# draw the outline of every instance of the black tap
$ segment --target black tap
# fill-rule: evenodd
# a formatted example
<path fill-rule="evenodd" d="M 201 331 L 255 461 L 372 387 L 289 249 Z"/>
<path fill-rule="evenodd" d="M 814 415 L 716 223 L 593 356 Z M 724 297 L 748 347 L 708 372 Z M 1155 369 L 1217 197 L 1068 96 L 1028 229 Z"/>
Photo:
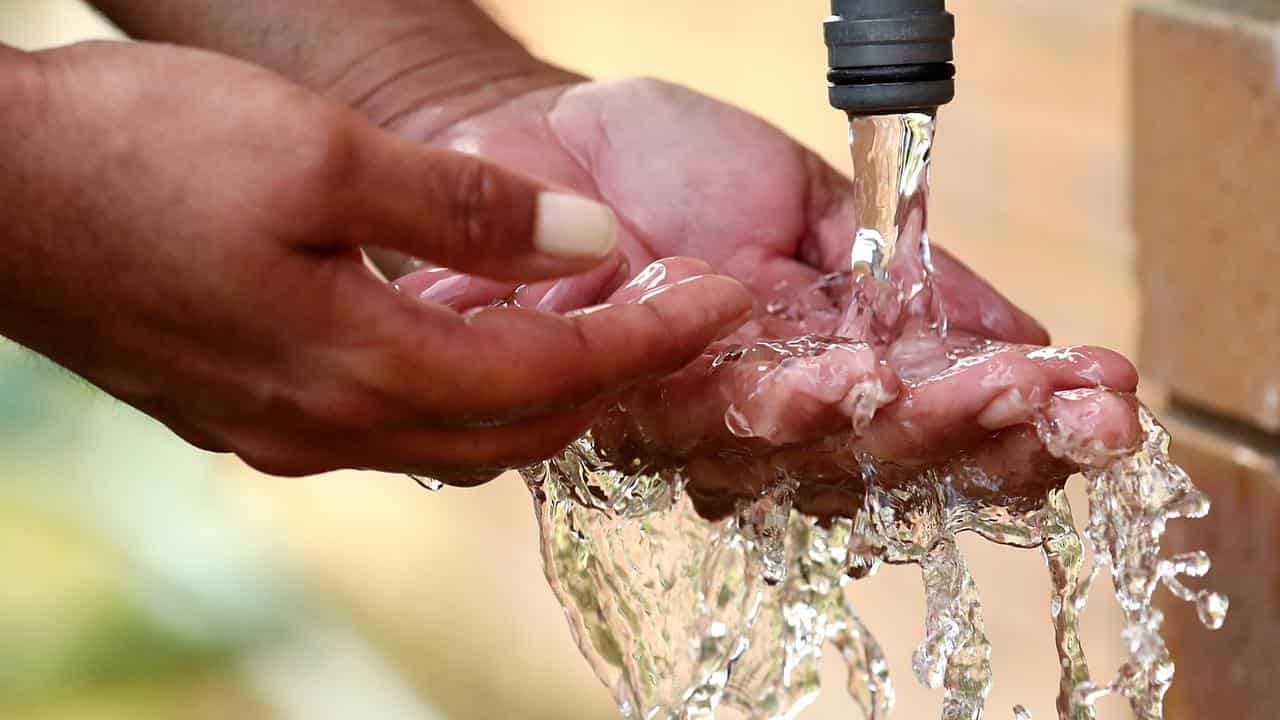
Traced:
<path fill-rule="evenodd" d="M 945 9 L 945 0 L 832 0 L 832 16 L 824 23 L 829 59 L 830 100 L 832 105 L 853 115 L 872 115 L 916 111 L 932 112 L 953 99 L 955 90 L 952 42 L 955 34 L 954 17 Z"/>

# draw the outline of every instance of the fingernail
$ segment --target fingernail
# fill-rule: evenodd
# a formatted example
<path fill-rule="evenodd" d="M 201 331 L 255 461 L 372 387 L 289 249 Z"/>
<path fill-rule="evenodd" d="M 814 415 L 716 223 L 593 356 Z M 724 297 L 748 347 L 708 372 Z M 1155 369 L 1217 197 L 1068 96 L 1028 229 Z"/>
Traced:
<path fill-rule="evenodd" d="M 1051 335 L 1049 331 L 1040 321 L 1030 314 L 1020 308 L 1016 308 L 1026 322 L 1037 331 L 1041 338 L 1046 344 L 1051 342 Z"/>
<path fill-rule="evenodd" d="M 419 295 L 420 300 L 446 305 L 463 295 L 467 290 L 469 283 L 469 278 L 459 275 L 444 279 L 430 286 Z"/>
<path fill-rule="evenodd" d="M 617 243 L 619 227 L 615 214 L 607 206 L 579 196 L 544 191 L 538 197 L 534 244 L 537 251 L 558 257 L 572 259 L 603 258 L 613 250 Z"/>
<path fill-rule="evenodd" d="M 879 410 L 898 398 L 898 388 L 886 386 L 880 377 L 873 376 L 855 383 L 839 404 L 841 411 L 850 419 L 856 436 L 863 436 Z"/>
<path fill-rule="evenodd" d="M 1020 391 L 1015 388 L 1006 391 L 990 402 L 977 417 L 978 424 L 986 430 L 993 431 L 1021 424 L 1032 420 L 1034 407 L 1024 399 Z"/>

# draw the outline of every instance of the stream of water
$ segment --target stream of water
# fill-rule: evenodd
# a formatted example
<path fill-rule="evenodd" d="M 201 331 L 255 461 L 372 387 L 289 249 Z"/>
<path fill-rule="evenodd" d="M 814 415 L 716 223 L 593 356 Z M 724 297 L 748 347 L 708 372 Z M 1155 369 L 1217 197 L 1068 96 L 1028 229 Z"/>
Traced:
<path fill-rule="evenodd" d="M 749 459 L 726 450 L 712 460 L 729 468 L 728 475 L 754 473 L 750 491 L 709 512 L 700 472 L 691 462 L 617 452 L 616 437 L 588 433 L 558 457 L 523 471 L 537 508 L 547 580 L 564 606 L 577 643 L 600 679 L 612 689 L 623 717 L 649 720 L 713 718 L 719 708 L 730 707 L 755 720 L 795 718 L 819 693 L 819 659 L 830 648 L 848 663 L 848 691 L 868 719 L 888 718 L 895 700 L 885 656 L 847 598 L 846 585 L 869 580 L 882 563 L 918 565 L 927 601 L 922 640 L 911 661 L 918 682 L 942 691 L 944 720 L 978 720 L 992 683 L 989 646 L 979 594 L 955 538 L 966 531 L 1003 545 L 1040 550 L 1054 587 L 1048 612 L 1061 662 L 1058 716 L 1072 720 L 1095 718 L 1094 703 L 1108 692 L 1124 696 L 1142 720 L 1159 718 L 1174 666 L 1159 632 L 1162 617 L 1150 601 L 1159 585 L 1197 606 L 1206 627 L 1221 626 L 1228 602 L 1221 595 L 1188 589 L 1179 578 L 1204 575 L 1210 560 L 1200 553 L 1162 559 L 1159 546 L 1168 519 L 1204 516 L 1209 503 L 1168 455 L 1169 437 L 1147 408 L 1126 397 L 1141 426 L 1141 441 L 1131 452 L 1109 453 L 1091 436 L 1037 408 L 1027 430 L 1053 457 L 1082 469 L 1089 500 L 1087 533 L 1078 535 L 1061 482 L 1049 481 L 1040 492 L 1008 492 L 975 453 L 961 451 L 941 460 L 908 467 L 862 449 L 858 438 L 898 388 L 871 386 L 854 395 L 850 427 L 803 451 Z M 927 195 L 935 119 L 928 114 L 851 119 L 859 224 L 850 249 L 850 270 L 822 281 L 845 289 L 849 304 L 834 334 L 765 340 L 751 346 L 722 349 L 705 364 L 708 383 L 748 363 L 806 361 L 836 353 L 876 353 L 905 381 L 984 361 L 1000 348 L 989 343 L 953 342 L 937 292 L 927 230 Z M 1114 678 L 1092 679 L 1080 640 L 1079 621 L 1094 579 L 1102 568 L 1110 572 L 1124 616 L 1128 659 Z M 756 435 L 744 410 L 730 406 L 724 420 L 739 439 Z M 814 488 L 839 493 L 835 507 L 814 500 Z M 1063 395 L 1064 400 L 1089 401 L 1093 388 Z M 829 507 L 825 512 L 800 512 L 797 503 Z M 774 314 L 794 313 L 783 301 L 768 308 Z M 1021 705 L 1002 714 L 1030 718 Z"/>

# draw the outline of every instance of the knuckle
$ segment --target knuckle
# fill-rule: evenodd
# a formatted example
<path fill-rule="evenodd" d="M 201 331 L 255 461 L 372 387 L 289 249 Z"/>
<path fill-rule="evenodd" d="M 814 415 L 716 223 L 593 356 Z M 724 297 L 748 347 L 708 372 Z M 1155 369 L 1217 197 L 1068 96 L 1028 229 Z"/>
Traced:
<path fill-rule="evenodd" d="M 375 426 L 378 420 L 378 403 L 362 386 L 342 373 L 329 372 L 321 381 L 305 381 L 299 378 L 264 383 L 251 390 L 251 396 L 242 403 L 240 416 L 247 427 L 285 431 L 294 435 L 317 436 L 338 432 L 365 430 Z M 249 440 L 239 445 L 254 447 L 254 441 Z"/>
<path fill-rule="evenodd" d="M 312 419 L 332 430 L 358 433 L 375 431 L 395 419 L 394 408 L 401 404 L 389 393 L 376 386 L 352 382 L 349 386 L 326 393 L 318 393 L 314 399 L 309 400 L 306 409 Z"/>
<path fill-rule="evenodd" d="M 304 202 L 309 210 L 323 209 L 314 202 L 333 195 L 347 185 L 357 166 L 359 145 L 355 129 L 352 123 L 332 112 L 314 112 L 303 110 L 292 113 L 296 117 L 284 131 L 288 134 L 287 140 L 294 148 L 287 163 L 282 170 L 281 188 Z"/>
<path fill-rule="evenodd" d="M 547 337 L 537 355 L 515 365 L 505 396 L 520 404 L 529 412 L 558 411 L 575 407 L 596 397 L 613 388 L 616 378 L 611 378 L 594 359 L 605 356 L 610 350 L 579 323 L 567 323 L 567 328 Z"/>
<path fill-rule="evenodd" d="M 702 347 L 696 344 L 694 339 L 680 339 L 673 330 L 676 324 L 657 303 L 640 303 L 638 307 L 643 314 L 643 333 L 649 340 L 654 350 L 650 357 L 652 365 L 652 373 L 664 374 L 676 371 L 701 351 Z"/>
<path fill-rule="evenodd" d="M 277 402 L 282 411 L 296 418 L 298 426 L 319 434 L 339 432 L 361 432 L 375 430 L 389 419 L 388 409 L 391 398 L 373 386 L 353 378 L 334 378 L 323 387 L 296 389 L 278 397 Z"/>
<path fill-rule="evenodd" d="M 386 423 L 403 419 L 422 420 L 433 417 L 450 405 L 450 400 L 463 387 L 471 387 L 471 398 L 483 397 L 488 388 L 471 380 L 480 361 L 469 356 L 463 343 L 437 342 L 434 337 L 421 333 L 407 332 L 379 349 L 374 359 L 362 366 L 358 371 L 346 402 L 355 406 L 353 417 L 362 416 L 377 429 Z M 440 382 L 441 377 L 452 377 L 453 382 Z M 470 360 L 464 365 L 457 360 L 467 356 Z"/>
<path fill-rule="evenodd" d="M 505 185 L 496 172 L 483 162 L 469 161 L 461 164 L 453 178 L 454 184 L 451 211 L 452 242 L 454 251 L 460 255 L 470 255 L 483 252 L 500 230 L 498 209 L 504 206 Z"/>

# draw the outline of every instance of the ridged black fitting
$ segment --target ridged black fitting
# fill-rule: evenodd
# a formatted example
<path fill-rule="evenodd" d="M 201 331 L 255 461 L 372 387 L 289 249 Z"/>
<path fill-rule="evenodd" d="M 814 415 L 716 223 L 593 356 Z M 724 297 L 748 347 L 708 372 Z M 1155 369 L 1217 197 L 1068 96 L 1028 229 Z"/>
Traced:
<path fill-rule="evenodd" d="M 914 111 L 931 111 L 953 99 L 955 94 L 953 57 L 954 17 L 945 9 L 945 0 L 832 0 L 832 16 L 824 23 L 829 59 L 830 100 L 833 106 L 853 114 L 867 115 Z"/>

